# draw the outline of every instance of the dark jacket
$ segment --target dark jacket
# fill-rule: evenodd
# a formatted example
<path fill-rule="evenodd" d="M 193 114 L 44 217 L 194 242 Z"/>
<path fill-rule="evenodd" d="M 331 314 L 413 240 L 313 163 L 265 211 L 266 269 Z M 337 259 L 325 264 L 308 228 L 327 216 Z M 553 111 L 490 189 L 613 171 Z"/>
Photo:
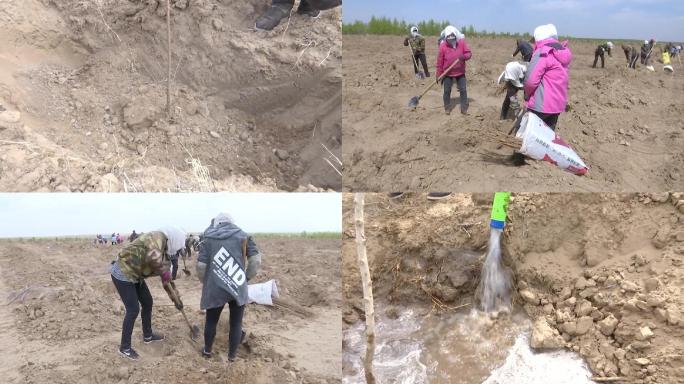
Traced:
<path fill-rule="evenodd" d="M 531 44 L 525 40 L 519 39 L 516 43 L 516 49 L 513 54 L 513 56 L 518 55 L 516 54 L 521 53 L 522 56 L 524 61 L 529 62 L 531 59 L 533 52 L 533 48 Z"/>
<path fill-rule="evenodd" d="M 200 309 L 207 309 L 221 307 L 234 299 L 240 307 L 248 302 L 248 275 L 246 269 L 245 262 L 259 254 L 256 245 L 250 236 L 235 225 L 230 223 L 225 223 L 220 225 L 208 228 L 203 234 L 199 250 L 198 263 L 206 263 L 206 271 L 204 275 Z M 246 261 L 243 255 L 243 242 L 247 242 Z"/>

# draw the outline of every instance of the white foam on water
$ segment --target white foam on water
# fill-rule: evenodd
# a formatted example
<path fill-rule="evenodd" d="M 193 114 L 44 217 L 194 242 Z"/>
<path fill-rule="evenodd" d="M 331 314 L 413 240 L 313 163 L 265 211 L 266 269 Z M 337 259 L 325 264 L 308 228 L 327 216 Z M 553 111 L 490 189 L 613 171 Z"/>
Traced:
<path fill-rule="evenodd" d="M 493 370 L 491 375 L 482 384 L 546 384 L 550 383 L 559 384 L 593 384 L 594 382 L 590 380 L 591 374 L 585 363 L 577 354 L 567 351 L 560 350 L 551 352 L 536 353 L 529 347 L 529 335 L 523 333 L 517 337 L 514 345 L 510 350 L 503 365 Z"/>
<path fill-rule="evenodd" d="M 390 319 L 380 316 L 376 317 L 376 345 L 373 368 L 377 384 L 384 384 L 394 383 L 399 384 L 429 384 L 427 368 L 421 361 L 423 350 L 422 343 L 413 336 L 420 327 L 420 323 L 411 309 L 402 313 L 398 319 Z M 360 384 L 365 383 L 364 372 L 360 357 L 365 357 L 365 339 L 364 332 L 365 326 L 362 321 L 345 331 L 344 336 L 347 347 L 342 356 L 356 371 L 354 375 L 345 375 L 342 380 L 343 384 Z"/>

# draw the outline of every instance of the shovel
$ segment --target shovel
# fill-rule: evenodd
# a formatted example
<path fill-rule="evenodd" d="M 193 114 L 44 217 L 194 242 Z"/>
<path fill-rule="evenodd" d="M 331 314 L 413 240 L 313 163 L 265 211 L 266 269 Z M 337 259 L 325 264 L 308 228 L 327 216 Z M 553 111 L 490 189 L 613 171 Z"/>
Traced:
<path fill-rule="evenodd" d="M 183 271 L 186 276 L 191 276 L 191 273 L 187 268 L 185 260 L 185 257 L 183 257 L 183 265 L 184 267 L 182 271 Z"/>
<path fill-rule="evenodd" d="M 417 79 L 421 80 L 425 79 L 425 75 L 418 65 L 410 40 L 407 42 L 409 43 L 409 47 L 411 51 L 411 56 L 415 67 L 418 71 L 415 75 Z"/>
<path fill-rule="evenodd" d="M 435 82 L 429 84 L 429 85 L 419 96 L 415 96 L 410 99 L 408 106 L 415 109 L 418 105 L 421 98 L 436 84 L 445 77 L 448 72 L 459 62 L 459 59 L 456 59 L 443 73 L 442 75 L 436 78 Z"/>
<path fill-rule="evenodd" d="M 200 330 L 198 326 L 196 325 L 191 325 L 183 309 L 180 310 L 187 324 L 190 329 L 191 335 L 191 339 L 193 342 L 197 342 L 198 337 L 199 339 Z"/>

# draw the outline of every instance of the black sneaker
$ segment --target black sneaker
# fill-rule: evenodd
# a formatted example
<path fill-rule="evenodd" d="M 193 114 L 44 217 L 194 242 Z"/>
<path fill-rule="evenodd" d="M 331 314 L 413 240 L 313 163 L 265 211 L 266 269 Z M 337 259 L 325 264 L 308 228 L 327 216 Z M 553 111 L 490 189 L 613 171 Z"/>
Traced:
<path fill-rule="evenodd" d="M 120 347 L 119 352 L 120 354 L 125 357 L 132 360 L 136 360 L 140 357 L 139 356 L 136 351 L 131 348 L 125 349 L 121 349 Z"/>
<path fill-rule="evenodd" d="M 428 193 L 427 198 L 429 200 L 439 200 L 447 198 L 452 193 L 442 192 L 430 192 L 432 193 Z"/>
<path fill-rule="evenodd" d="M 269 31 L 275 28 L 284 18 L 288 17 L 292 9 L 292 4 L 273 4 L 267 11 L 256 20 L 255 25 L 255 29 Z"/>
<path fill-rule="evenodd" d="M 391 192 L 386 195 L 391 199 L 397 199 L 403 196 L 404 194 L 404 192 Z"/>
<path fill-rule="evenodd" d="M 165 339 L 165 336 L 162 334 L 157 334 L 153 332 L 151 336 L 147 337 L 144 337 L 144 343 L 147 344 L 148 344 L 155 341 L 161 341 Z"/>
<path fill-rule="evenodd" d="M 209 359 L 212 358 L 212 354 L 211 352 L 207 352 L 205 348 L 203 348 L 202 353 L 202 357 Z"/>

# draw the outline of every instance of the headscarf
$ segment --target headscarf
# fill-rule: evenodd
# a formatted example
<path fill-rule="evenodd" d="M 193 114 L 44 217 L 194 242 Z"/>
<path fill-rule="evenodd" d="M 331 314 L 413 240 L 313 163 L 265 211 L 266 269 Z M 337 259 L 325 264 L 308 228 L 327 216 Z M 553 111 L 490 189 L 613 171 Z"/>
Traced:
<path fill-rule="evenodd" d="M 608 41 L 607 44 L 608 48 L 612 50 L 614 46 L 614 44 L 612 42 Z"/>
<path fill-rule="evenodd" d="M 176 227 L 170 227 L 165 227 L 159 230 L 161 232 L 167 237 L 167 255 L 173 256 L 182 248 L 184 248 L 185 244 L 186 232 Z"/>
<path fill-rule="evenodd" d="M 219 213 L 213 220 L 213 225 L 216 226 L 220 225 L 224 223 L 234 223 L 234 221 L 231 215 L 227 213 Z"/>
<path fill-rule="evenodd" d="M 418 26 L 413 26 L 410 28 L 410 32 L 411 36 L 415 38 L 415 37 L 420 36 L 419 31 L 417 27 Z"/>
<path fill-rule="evenodd" d="M 545 24 L 547 25 L 542 25 L 535 28 L 534 33 L 535 43 L 549 38 L 558 39 L 558 34 L 555 25 L 551 24 Z"/>

